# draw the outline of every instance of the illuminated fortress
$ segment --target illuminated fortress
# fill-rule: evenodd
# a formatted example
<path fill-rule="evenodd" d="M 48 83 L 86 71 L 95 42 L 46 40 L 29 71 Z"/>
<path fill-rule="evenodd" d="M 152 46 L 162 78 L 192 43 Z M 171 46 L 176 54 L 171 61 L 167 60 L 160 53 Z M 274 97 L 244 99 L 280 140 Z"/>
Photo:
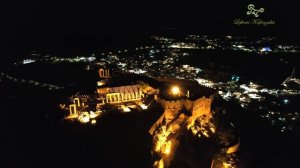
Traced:
<path fill-rule="evenodd" d="M 164 112 L 161 116 L 152 126 L 149 131 L 153 138 L 153 153 L 158 157 L 154 164 L 154 167 L 168 167 L 173 157 L 173 154 L 179 144 L 180 132 L 185 129 L 192 130 L 193 134 L 198 136 L 202 135 L 208 137 L 209 137 L 211 133 L 215 133 L 215 126 L 210 122 L 212 115 L 211 107 L 213 99 L 213 94 L 209 96 L 203 96 L 193 101 L 189 99 L 189 93 L 178 96 L 177 94 L 178 100 L 167 100 L 160 98 L 156 96 L 155 98 L 158 103 L 164 108 Z M 209 130 L 201 128 L 195 125 L 195 121 L 200 118 L 202 118 L 201 122 L 206 123 L 210 125 Z M 188 115 L 183 111 L 186 111 L 191 114 Z M 175 94 L 179 93 L 173 92 Z"/>
<path fill-rule="evenodd" d="M 76 95 L 71 98 L 72 102 L 66 109 L 69 110 L 69 115 L 65 119 L 78 121 L 82 123 L 87 123 L 96 124 L 96 118 L 101 116 L 103 112 L 112 109 L 117 109 L 123 112 L 129 112 L 133 109 L 142 110 L 147 110 L 150 104 L 145 104 L 147 98 L 151 103 L 155 102 L 161 106 L 164 110 L 162 114 L 149 130 L 149 133 L 152 137 L 153 147 L 151 151 L 155 161 L 153 166 L 161 168 L 165 167 L 169 167 L 175 152 L 179 145 L 179 142 L 183 132 L 189 131 L 195 136 L 201 138 L 208 138 L 216 135 L 217 129 L 216 123 L 213 122 L 213 117 L 212 104 L 215 100 L 216 92 L 212 87 L 201 86 L 190 81 L 179 80 L 175 79 L 156 79 L 162 85 L 158 88 L 152 87 L 144 81 L 140 81 L 134 84 L 124 84 L 124 80 L 118 83 L 110 84 L 116 80 L 120 81 L 119 77 L 111 78 L 111 74 L 109 70 L 100 69 L 98 72 L 101 79 L 97 83 L 97 87 L 94 95 Z M 224 148 L 225 154 L 230 155 L 238 150 L 240 144 L 239 143 Z M 126 74 L 123 75 L 127 78 Z"/>

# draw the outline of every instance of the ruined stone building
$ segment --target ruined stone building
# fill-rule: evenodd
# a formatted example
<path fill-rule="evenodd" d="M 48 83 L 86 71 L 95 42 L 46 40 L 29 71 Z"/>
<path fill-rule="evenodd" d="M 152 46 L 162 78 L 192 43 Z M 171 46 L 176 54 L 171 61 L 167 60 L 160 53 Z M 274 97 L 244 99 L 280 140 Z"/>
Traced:
<path fill-rule="evenodd" d="M 126 86 L 110 87 L 99 88 L 97 89 L 99 104 L 100 105 L 107 103 L 111 104 L 118 103 L 128 102 L 132 101 L 136 101 L 141 100 L 144 96 L 144 95 L 139 85 L 130 85 Z"/>

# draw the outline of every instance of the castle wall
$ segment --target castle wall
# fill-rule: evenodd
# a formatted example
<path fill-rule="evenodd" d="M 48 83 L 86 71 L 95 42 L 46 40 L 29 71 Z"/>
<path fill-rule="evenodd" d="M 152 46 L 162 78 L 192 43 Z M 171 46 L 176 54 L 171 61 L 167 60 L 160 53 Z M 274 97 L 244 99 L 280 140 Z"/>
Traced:
<path fill-rule="evenodd" d="M 212 98 L 210 98 L 202 97 L 198 99 L 193 102 L 192 113 L 192 115 L 198 117 L 202 115 L 205 115 L 210 116 L 211 114 L 211 108 Z"/>
<path fill-rule="evenodd" d="M 185 109 L 192 112 L 193 115 L 200 115 L 200 112 L 202 116 L 204 114 L 208 115 L 211 113 L 211 109 L 212 97 L 207 98 L 203 96 L 203 97 L 196 99 L 198 100 L 193 101 L 186 99 L 179 100 L 173 101 L 169 101 L 162 99 L 158 97 L 156 98 L 157 102 L 161 104 L 161 105 L 165 110 L 176 109 L 178 110 Z"/>
<path fill-rule="evenodd" d="M 184 100 L 169 101 L 162 99 L 158 99 L 158 101 L 162 106 L 164 109 L 182 109 L 184 106 Z"/>
<path fill-rule="evenodd" d="M 208 98 L 204 97 L 202 97 L 198 99 L 193 102 L 192 112 L 192 116 L 188 118 L 188 128 L 192 125 L 194 124 L 195 120 L 201 116 L 205 115 L 207 116 L 206 119 L 208 120 L 212 117 L 211 108 L 211 104 L 213 100 L 213 98 L 212 96 Z"/>
<path fill-rule="evenodd" d="M 156 97 L 156 101 L 161 104 L 161 105 L 165 111 L 164 111 L 163 115 L 165 119 L 166 123 L 169 123 L 177 117 L 178 117 L 181 111 L 181 110 L 185 109 L 191 112 L 193 114 L 189 117 L 188 121 L 188 125 L 192 125 L 198 117 L 204 115 L 208 116 L 205 118 L 210 119 L 212 116 L 211 110 L 211 106 L 213 99 L 213 95 L 208 98 L 203 96 L 194 101 L 188 100 L 190 99 L 185 99 L 173 101 L 169 101 Z M 157 125 L 161 124 L 162 120 L 158 120 L 156 124 Z"/>

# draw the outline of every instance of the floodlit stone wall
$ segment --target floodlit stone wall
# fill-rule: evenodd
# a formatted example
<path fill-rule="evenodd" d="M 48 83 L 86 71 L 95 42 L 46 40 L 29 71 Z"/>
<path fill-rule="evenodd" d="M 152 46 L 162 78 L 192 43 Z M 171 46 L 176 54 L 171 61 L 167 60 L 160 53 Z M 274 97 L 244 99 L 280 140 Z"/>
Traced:
<path fill-rule="evenodd" d="M 195 120 L 201 116 L 205 115 L 207 120 L 207 123 L 212 117 L 211 108 L 211 104 L 213 100 L 213 98 L 212 96 L 208 98 L 204 97 L 199 98 L 193 102 L 192 112 L 191 110 L 192 115 L 189 117 L 188 122 L 188 127 L 194 124 Z"/>
<path fill-rule="evenodd" d="M 202 97 L 198 99 L 193 102 L 192 112 L 192 116 L 198 117 L 202 115 L 205 115 L 210 116 L 211 114 L 211 108 L 212 98 L 210 98 Z"/>
<path fill-rule="evenodd" d="M 185 109 L 186 110 L 190 111 L 192 115 L 189 117 L 188 122 L 193 124 L 195 120 L 199 117 L 203 115 L 204 115 L 208 116 L 205 118 L 209 119 L 212 117 L 211 108 L 211 104 L 213 100 L 213 96 L 206 98 L 208 97 L 201 97 L 194 101 L 192 101 L 188 99 L 184 99 L 173 101 L 169 101 L 156 96 L 155 100 L 159 103 L 160 103 L 164 110 L 164 112 L 161 118 L 153 125 L 157 125 L 156 126 L 161 124 L 163 118 L 165 119 L 166 123 L 170 123 L 173 120 L 180 115 L 181 110 Z M 153 130 L 150 132 L 153 132 L 155 126 L 154 126 L 150 129 Z"/>
<path fill-rule="evenodd" d="M 205 114 L 206 115 L 210 115 L 211 111 L 211 104 L 213 99 L 212 96 L 208 98 L 207 98 L 203 96 L 203 97 L 196 99 L 198 100 L 193 101 L 186 99 L 178 100 L 174 101 L 170 101 L 162 99 L 158 97 L 156 98 L 157 102 L 161 104 L 161 105 L 165 110 L 176 109 L 178 110 L 185 109 L 192 112 L 192 115 L 197 115 L 197 116 Z"/>
<path fill-rule="evenodd" d="M 184 105 L 184 100 L 170 101 L 168 101 L 163 99 L 159 99 L 159 103 L 161 104 L 164 109 L 182 109 Z"/>

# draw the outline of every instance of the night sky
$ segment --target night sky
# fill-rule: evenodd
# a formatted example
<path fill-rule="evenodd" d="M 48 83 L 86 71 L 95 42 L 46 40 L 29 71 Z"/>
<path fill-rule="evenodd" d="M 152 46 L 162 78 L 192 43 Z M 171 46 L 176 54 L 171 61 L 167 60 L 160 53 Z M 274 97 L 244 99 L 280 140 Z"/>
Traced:
<path fill-rule="evenodd" d="M 181 1 L 167 0 L 151 0 L 135 1 L 116 0 L 91 2 L 87 1 L 78 2 L 72 1 L 63 1 L 46 0 L 40 1 L 36 0 L 18 1 L 8 0 L 0 4 L 1 16 L 1 25 L 3 35 L 1 39 L 8 55 L 15 54 L 19 54 L 33 49 L 51 51 L 66 48 L 71 48 L 82 47 L 88 49 L 94 49 L 102 46 L 126 43 L 130 43 L 135 40 L 137 41 L 155 33 L 165 31 L 219 35 L 227 35 L 232 34 L 250 36 L 277 36 L 290 41 L 299 42 L 299 15 L 298 4 L 296 0 L 266 1 L 254 1 L 244 0 L 224 1 L 208 0 L 210 1 L 188 0 Z M 275 20 L 276 24 L 265 27 L 259 26 L 239 26 L 233 25 L 234 18 L 251 18 L 246 15 L 247 7 L 249 3 L 255 4 L 257 8 L 264 7 L 265 11 L 260 18 L 267 20 Z"/>

